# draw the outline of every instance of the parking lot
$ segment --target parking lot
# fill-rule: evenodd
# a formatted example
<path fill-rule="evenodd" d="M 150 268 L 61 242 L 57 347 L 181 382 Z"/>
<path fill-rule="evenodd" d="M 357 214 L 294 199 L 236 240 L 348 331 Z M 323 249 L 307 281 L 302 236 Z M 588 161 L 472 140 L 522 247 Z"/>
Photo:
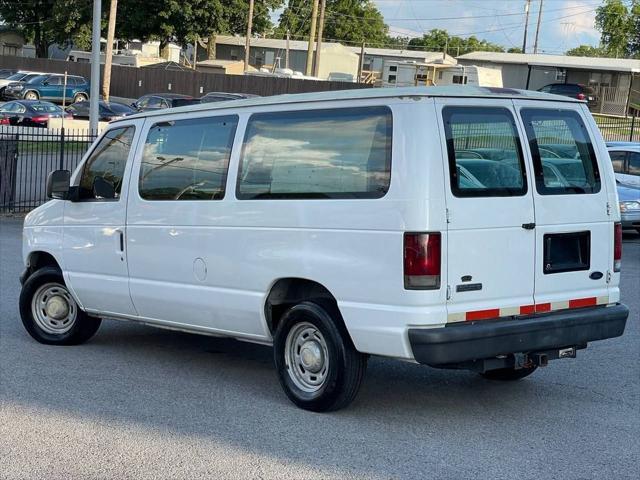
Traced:
<path fill-rule="evenodd" d="M 22 328 L 17 309 L 21 263 L 21 218 L 0 218 L 0 478 L 68 479 L 73 478 L 347 478 L 637 478 L 640 443 L 640 235 L 625 234 L 621 293 L 631 312 L 624 337 L 593 344 L 575 359 L 559 360 L 519 383 L 489 382 L 470 372 L 442 371 L 386 359 L 372 357 L 361 393 L 350 408 L 333 414 L 315 414 L 295 408 L 287 401 L 276 379 L 269 348 L 227 340 L 195 336 L 113 321 L 105 322 L 92 342 L 76 347 L 54 347 L 37 344 Z"/>

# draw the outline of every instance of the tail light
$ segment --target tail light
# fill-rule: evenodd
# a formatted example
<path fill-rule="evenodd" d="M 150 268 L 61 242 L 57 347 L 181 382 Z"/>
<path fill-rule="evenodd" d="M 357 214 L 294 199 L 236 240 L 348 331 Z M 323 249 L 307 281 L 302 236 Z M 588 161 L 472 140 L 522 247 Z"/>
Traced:
<path fill-rule="evenodd" d="M 584 93 L 578 93 L 577 95 L 577 99 L 580 100 L 584 100 L 586 99 L 586 95 L 585 97 Z"/>
<path fill-rule="evenodd" d="M 614 247 L 613 251 L 614 267 L 614 272 L 618 272 L 621 270 L 622 248 L 622 226 L 620 222 L 616 222 L 614 225 Z"/>
<path fill-rule="evenodd" d="M 405 289 L 412 289 L 428 290 L 440 288 L 441 270 L 441 233 L 404 233 L 404 283 Z"/>
<path fill-rule="evenodd" d="M 5 117 L 1 118 L 0 119 L 0 125 L 9 125 L 10 123 L 9 119 Z"/>
<path fill-rule="evenodd" d="M 49 116 L 36 116 L 31 118 L 31 120 L 36 123 L 44 123 L 48 122 L 49 118 Z"/>

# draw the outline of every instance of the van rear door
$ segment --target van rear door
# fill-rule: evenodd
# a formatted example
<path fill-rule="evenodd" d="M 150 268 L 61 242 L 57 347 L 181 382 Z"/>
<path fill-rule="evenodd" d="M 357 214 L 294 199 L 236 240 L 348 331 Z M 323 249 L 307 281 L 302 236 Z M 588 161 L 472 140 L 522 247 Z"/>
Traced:
<path fill-rule="evenodd" d="M 605 158 L 596 156 L 599 150 L 592 140 L 582 105 L 577 103 L 550 103 L 535 101 L 518 100 L 514 103 L 520 115 L 529 145 L 527 153 L 533 165 L 533 195 L 535 210 L 535 286 L 534 295 L 536 311 L 541 312 L 589 306 L 608 303 L 608 280 L 611 276 L 614 227 L 610 217 L 612 207 L 608 201 Z"/>
<path fill-rule="evenodd" d="M 499 317 L 527 313 L 533 308 L 535 236 L 532 226 L 534 222 L 534 209 L 527 164 L 523 154 L 522 133 L 518 126 L 512 102 L 508 100 L 460 98 L 435 99 L 441 130 L 442 146 L 445 157 L 445 184 L 448 226 L 447 231 L 447 298 L 448 322 L 482 320 Z"/>

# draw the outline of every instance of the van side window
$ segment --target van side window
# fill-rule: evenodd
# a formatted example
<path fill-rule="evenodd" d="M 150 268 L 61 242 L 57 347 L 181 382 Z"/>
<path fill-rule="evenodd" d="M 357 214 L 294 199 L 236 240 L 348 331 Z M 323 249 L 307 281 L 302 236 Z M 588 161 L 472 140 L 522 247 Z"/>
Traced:
<path fill-rule="evenodd" d="M 150 128 L 144 147 L 139 179 L 139 193 L 142 198 L 148 200 L 218 200 L 224 197 L 228 165 L 238 120 L 238 116 L 226 116 L 159 122 Z"/>
<path fill-rule="evenodd" d="M 458 197 L 521 196 L 527 193 L 526 174 L 521 146 L 513 116 L 508 109 L 497 107 L 452 107 L 443 108 L 443 116 L 447 146 L 451 188 L 453 194 Z"/>
<path fill-rule="evenodd" d="M 390 185 L 391 163 L 392 116 L 388 107 L 365 107 L 363 108 L 312 110 L 254 114 L 249 120 L 245 137 L 237 187 L 237 198 L 242 199 L 276 199 L 299 198 L 308 199 L 379 198 L 385 195 Z"/>
<path fill-rule="evenodd" d="M 628 163 L 628 174 L 633 175 L 640 176 L 640 153 L 633 152 L 629 152 Z"/>
<path fill-rule="evenodd" d="M 133 126 L 128 127 L 118 128 L 107 131 L 92 152 L 84 165 L 79 185 L 79 198 L 87 200 L 96 199 L 94 192 L 94 182 L 98 176 L 110 182 L 114 187 L 117 200 L 120 195 L 124 173 L 135 130 Z"/>
<path fill-rule="evenodd" d="M 537 191 L 543 195 L 577 194 L 596 193 L 600 191 L 600 177 L 594 150 L 585 126 L 578 112 L 572 110 L 522 109 L 521 112 L 533 160 Z"/>

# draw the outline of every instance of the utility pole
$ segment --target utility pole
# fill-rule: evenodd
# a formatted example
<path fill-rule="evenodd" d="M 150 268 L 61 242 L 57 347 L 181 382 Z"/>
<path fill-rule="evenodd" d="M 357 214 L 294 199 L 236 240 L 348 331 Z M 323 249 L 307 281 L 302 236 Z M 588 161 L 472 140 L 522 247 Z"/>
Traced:
<path fill-rule="evenodd" d="M 93 0 L 93 13 L 92 36 L 91 69 L 91 84 L 90 107 L 89 115 L 90 119 L 90 133 L 96 133 L 98 128 L 99 112 L 100 73 L 100 38 L 101 4 L 101 0 Z"/>
<path fill-rule="evenodd" d="M 286 36 L 286 40 L 285 61 L 285 68 L 289 70 L 289 65 L 290 45 L 290 33 L 288 29 L 287 28 Z"/>
<path fill-rule="evenodd" d="M 326 0 L 320 0 L 320 9 L 319 18 L 318 33 L 316 45 L 314 70 L 314 76 L 318 76 L 319 72 L 319 68 L 321 55 L 322 42 L 324 22 L 326 2 Z"/>
<path fill-rule="evenodd" d="M 198 37 L 196 34 L 193 46 L 193 62 L 192 69 L 195 70 L 196 70 L 197 59 L 198 43 Z"/>
<path fill-rule="evenodd" d="M 247 29 L 245 49 L 244 72 L 247 72 L 249 68 L 250 48 L 250 40 L 252 33 L 252 21 L 254 5 L 254 0 L 250 0 L 249 7 L 249 12 L 248 16 Z"/>
<path fill-rule="evenodd" d="M 526 53 L 527 41 L 528 28 L 529 22 L 530 8 L 531 0 L 527 0 L 525 7 L 526 16 L 525 19 L 524 34 L 522 50 L 522 53 Z"/>
<path fill-rule="evenodd" d="M 543 4 L 544 0 L 540 0 L 540 5 L 538 15 L 536 31 L 535 37 L 534 48 L 534 54 L 538 54 L 538 44 L 540 28 L 542 15 L 543 8 Z"/>
<path fill-rule="evenodd" d="M 363 42 L 361 47 L 359 63 L 358 70 L 358 80 L 357 78 L 358 83 L 362 83 L 363 68 L 364 64 L 365 48 L 365 42 Z"/>
<path fill-rule="evenodd" d="M 310 76 L 312 73 L 313 55 L 314 41 L 314 37 L 316 29 L 318 9 L 319 0 L 313 0 L 313 4 L 311 21 L 309 37 L 308 46 L 305 75 Z"/>
<path fill-rule="evenodd" d="M 110 8 L 108 28 L 106 49 L 105 54 L 105 62 L 103 75 L 102 96 L 104 101 L 109 101 L 111 72 L 113 51 L 113 44 L 114 40 L 117 11 L 117 0 L 110 0 Z"/>

